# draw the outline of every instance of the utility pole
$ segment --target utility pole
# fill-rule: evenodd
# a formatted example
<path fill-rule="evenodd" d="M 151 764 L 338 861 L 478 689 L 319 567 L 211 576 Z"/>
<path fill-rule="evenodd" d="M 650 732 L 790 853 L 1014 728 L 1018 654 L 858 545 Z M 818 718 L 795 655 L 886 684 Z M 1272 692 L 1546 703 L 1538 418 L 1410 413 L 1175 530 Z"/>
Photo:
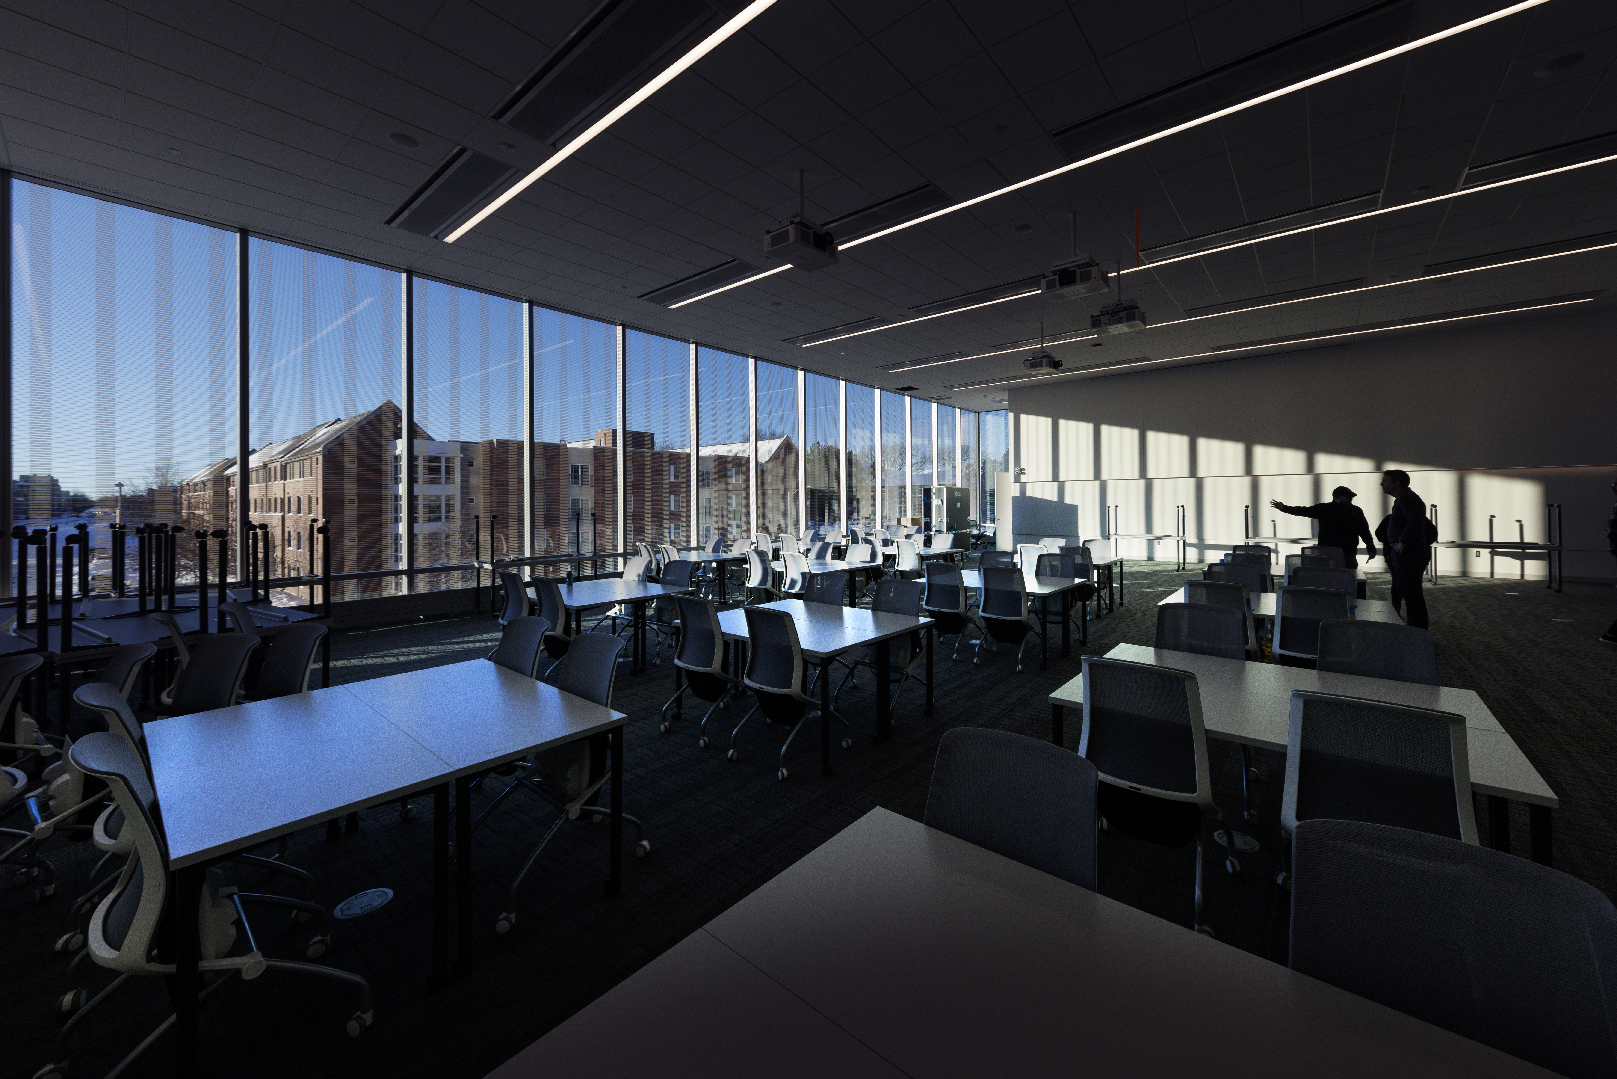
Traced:
<path fill-rule="evenodd" d="M 122 482 L 117 482 L 113 485 L 117 488 L 117 500 L 115 514 L 115 524 L 122 525 L 122 507 L 123 487 L 126 485 Z"/>

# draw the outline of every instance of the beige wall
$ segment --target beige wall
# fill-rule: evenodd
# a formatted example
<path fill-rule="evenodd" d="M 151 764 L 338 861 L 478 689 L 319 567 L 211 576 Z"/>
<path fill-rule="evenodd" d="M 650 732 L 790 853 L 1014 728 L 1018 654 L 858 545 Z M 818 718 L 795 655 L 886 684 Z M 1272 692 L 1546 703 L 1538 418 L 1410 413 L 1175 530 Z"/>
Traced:
<path fill-rule="evenodd" d="M 1401 467 L 1411 472 L 1415 490 L 1437 507 L 1442 540 L 1486 538 L 1491 514 L 1497 539 L 1545 538 L 1545 502 L 1561 503 L 1569 577 L 1612 577 L 1603 531 L 1612 500 L 1607 485 L 1617 457 L 1612 410 L 1617 391 L 1617 312 L 1597 310 L 1572 315 L 1473 325 L 1385 340 L 1363 339 L 1332 347 L 1105 377 L 1060 379 L 1011 393 L 1013 469 L 1020 467 L 1011 530 L 1024 537 L 1064 523 L 1087 540 L 1112 532 L 1105 516 L 1115 513 L 1118 533 L 1175 533 L 1176 506 L 1185 506 L 1191 560 L 1214 557 L 1246 533 L 1247 507 L 1261 507 L 1254 532 L 1302 539 L 1311 522 L 1268 510 L 1271 497 L 1292 504 L 1324 500 L 1339 482 L 1355 489 L 1373 527 L 1386 510 L 1376 484 L 1380 468 Z M 1439 555 L 1440 571 L 1488 574 L 1488 556 L 1447 550 Z M 1124 540 L 1125 557 L 1173 558 L 1174 544 Z M 1500 558 L 1495 573 L 1516 576 L 1523 568 L 1517 561 Z M 1529 561 L 1526 576 L 1543 576 L 1543 562 Z"/>

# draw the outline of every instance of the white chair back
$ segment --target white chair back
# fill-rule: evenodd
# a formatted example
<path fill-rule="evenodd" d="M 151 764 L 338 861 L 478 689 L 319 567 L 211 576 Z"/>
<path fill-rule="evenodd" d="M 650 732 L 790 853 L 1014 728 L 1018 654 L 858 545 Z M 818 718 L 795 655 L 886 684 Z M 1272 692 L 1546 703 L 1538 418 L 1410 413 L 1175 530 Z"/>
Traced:
<path fill-rule="evenodd" d="M 895 561 L 895 570 L 900 573 L 911 572 L 920 572 L 921 564 L 915 543 L 909 540 L 900 540 L 897 544 L 897 553 Z"/>
<path fill-rule="evenodd" d="M 653 559 L 648 555 L 640 554 L 631 557 L 626 560 L 622 574 L 622 580 L 627 581 L 645 583 Z"/>
<path fill-rule="evenodd" d="M 794 552 L 782 552 L 785 579 L 781 590 L 787 593 L 802 593 L 806 587 L 807 577 L 807 567 L 806 560 L 801 554 Z"/>
<path fill-rule="evenodd" d="M 780 550 L 783 556 L 787 553 L 801 553 L 801 548 L 797 537 L 787 534 L 783 534 L 778 537 Z"/>

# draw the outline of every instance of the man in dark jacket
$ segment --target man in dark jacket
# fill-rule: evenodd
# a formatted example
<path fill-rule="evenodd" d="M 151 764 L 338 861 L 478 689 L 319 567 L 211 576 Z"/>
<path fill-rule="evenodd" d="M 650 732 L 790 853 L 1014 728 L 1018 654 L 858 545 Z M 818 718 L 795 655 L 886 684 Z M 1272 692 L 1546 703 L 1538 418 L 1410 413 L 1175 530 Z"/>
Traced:
<path fill-rule="evenodd" d="M 1614 506 L 1613 512 L 1608 521 L 1607 533 L 1609 550 L 1613 558 L 1617 558 L 1617 506 Z M 1608 643 L 1617 644 L 1617 620 L 1612 625 L 1599 640 Z M 1614 494 L 1617 494 L 1617 478 L 1614 478 L 1611 485 Z"/>
<path fill-rule="evenodd" d="M 1397 611 L 1407 602 L 1406 625 L 1428 629 L 1428 615 L 1422 589 L 1423 577 L 1431 558 L 1431 533 L 1425 504 L 1409 487 L 1410 477 L 1404 470 L 1390 469 L 1383 473 L 1381 489 L 1395 500 L 1387 522 L 1385 552 L 1391 575 L 1391 603 Z"/>
<path fill-rule="evenodd" d="M 1376 558 L 1376 545 L 1363 511 L 1352 503 L 1356 493 L 1344 486 L 1337 486 L 1332 493 L 1332 501 L 1307 507 L 1295 507 L 1286 505 L 1277 500 L 1271 500 L 1272 507 L 1284 513 L 1314 518 L 1320 522 L 1318 545 L 1337 548 L 1342 551 L 1344 568 L 1357 567 L 1357 541 L 1362 538 L 1367 548 L 1367 559 Z"/>

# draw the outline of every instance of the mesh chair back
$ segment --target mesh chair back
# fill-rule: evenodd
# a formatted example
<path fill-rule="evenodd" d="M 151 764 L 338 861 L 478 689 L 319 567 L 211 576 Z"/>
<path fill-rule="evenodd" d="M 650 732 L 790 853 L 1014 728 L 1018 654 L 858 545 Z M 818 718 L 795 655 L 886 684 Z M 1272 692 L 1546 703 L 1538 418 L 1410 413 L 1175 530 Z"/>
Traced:
<path fill-rule="evenodd" d="M 306 692 L 315 657 L 316 648 L 327 633 L 327 627 L 316 623 L 304 622 L 287 625 L 278 630 L 270 642 L 268 651 L 253 692 L 256 699 L 265 699 Z"/>
<path fill-rule="evenodd" d="M 844 559 L 851 564 L 864 565 L 871 564 L 877 560 L 874 547 L 866 543 L 855 542 L 848 546 Z"/>
<path fill-rule="evenodd" d="M 1242 544 L 1233 546 L 1233 553 L 1261 554 L 1265 560 L 1263 564 L 1267 567 L 1273 563 L 1275 549 L 1263 544 Z"/>
<path fill-rule="evenodd" d="M 927 586 L 920 581 L 897 578 L 887 578 L 878 583 L 872 602 L 872 611 L 917 617 L 921 615 L 922 598 Z"/>
<path fill-rule="evenodd" d="M 1086 656 L 1083 660 L 1084 713 L 1078 753 L 1093 762 L 1103 780 L 1166 799 L 1212 806 L 1210 772 L 1196 676 L 1166 667 Z"/>
<path fill-rule="evenodd" d="M 747 558 L 747 573 L 746 586 L 750 588 L 759 589 L 767 587 L 770 577 L 770 568 L 764 554 L 759 549 L 753 549 L 746 552 Z"/>
<path fill-rule="evenodd" d="M 1096 769 L 1088 760 L 1054 745 L 1014 733 L 976 728 L 958 728 L 946 731 L 938 746 L 923 821 L 926 825 L 1090 890 L 1096 888 Z"/>
<path fill-rule="evenodd" d="M 552 635 L 566 636 L 567 625 L 566 614 L 558 587 L 553 579 L 541 577 L 535 579 L 534 584 L 539 601 L 537 615 L 549 624 Z"/>
<path fill-rule="evenodd" d="M 716 554 L 723 553 L 725 544 L 724 538 L 720 536 L 714 538 L 706 549 L 707 553 Z"/>
<path fill-rule="evenodd" d="M 1243 611 L 1248 610 L 1248 593 L 1244 585 L 1236 583 L 1191 580 L 1184 583 L 1184 594 L 1186 603 L 1225 607 Z"/>
<path fill-rule="evenodd" d="M 800 550 L 797 538 L 790 535 L 783 534 L 778 539 L 778 545 L 782 554 L 789 553 L 800 553 Z"/>
<path fill-rule="evenodd" d="M 226 707 L 237 703 L 250 655 L 260 645 L 258 636 L 243 634 L 211 634 L 194 640 L 191 645 L 191 660 L 181 672 L 173 688 L 169 711 L 177 715 L 188 714 Z"/>
<path fill-rule="evenodd" d="M 487 658 L 498 665 L 530 678 L 537 678 L 539 665 L 543 650 L 543 638 L 550 625 L 541 617 L 531 615 L 511 619 L 503 628 L 500 642 Z"/>
<path fill-rule="evenodd" d="M 1268 555 L 1249 551 L 1243 551 L 1238 549 L 1231 552 L 1224 561 L 1228 564 L 1243 564 L 1256 566 L 1266 572 L 1272 563 Z"/>
<path fill-rule="evenodd" d="M 804 602 L 835 605 L 841 605 L 845 597 L 847 582 L 847 574 L 843 570 L 809 575 L 803 595 Z"/>
<path fill-rule="evenodd" d="M 1305 556 L 1325 558 L 1331 568 L 1343 568 L 1343 553 L 1341 548 L 1320 546 L 1303 547 L 1300 553 Z"/>
<path fill-rule="evenodd" d="M 858 528 L 850 527 L 847 532 L 847 540 L 849 544 L 857 544 L 862 542 L 862 533 Z"/>
<path fill-rule="evenodd" d="M 166 611 L 149 613 L 148 617 L 154 622 L 165 627 L 171 641 L 175 647 L 181 670 L 190 662 L 190 647 L 173 615 Z"/>
<path fill-rule="evenodd" d="M 1320 625 L 1325 620 L 1350 618 L 1351 592 L 1329 589 L 1283 586 L 1278 591 L 1274 624 L 1273 647 L 1275 653 L 1307 658 L 1317 657 Z"/>
<path fill-rule="evenodd" d="M 1241 660 L 1245 658 L 1246 644 L 1246 618 L 1243 610 L 1193 603 L 1158 604 L 1154 648 Z"/>
<path fill-rule="evenodd" d="M 115 650 L 108 660 L 97 681 L 113 686 L 126 700 L 145 663 L 156 653 L 156 647 L 149 642 L 122 646 Z M 0 693 L 0 717 L 8 713 L 11 698 Z M 5 672 L 0 668 L 0 687 L 6 684 Z"/>
<path fill-rule="evenodd" d="M 1029 569 L 1036 566 L 1038 558 L 1047 552 L 1046 548 L 1038 544 L 1018 544 L 1016 550 L 1016 563 L 1025 569 Z"/>
<path fill-rule="evenodd" d="M 805 557 L 810 560 L 827 560 L 831 558 L 833 545 L 829 542 L 818 542 L 811 545 L 807 551 Z"/>
<path fill-rule="evenodd" d="M 784 579 L 782 591 L 789 594 L 800 594 L 805 590 L 807 583 L 807 574 L 806 559 L 799 553 L 782 551 L 782 559 L 784 570 Z"/>
<path fill-rule="evenodd" d="M 252 632 L 256 626 L 256 622 L 248 606 L 240 600 L 229 600 L 219 605 L 220 612 L 226 616 L 226 623 L 234 632 Z"/>
<path fill-rule="evenodd" d="M 1319 820 L 1300 823 L 1294 836 L 1290 965 L 1295 970 L 1566 1076 L 1611 1076 L 1617 1072 L 1617 908 L 1595 888 L 1562 872 L 1504 853 L 1409 830 L 1348 821 Z"/>
<path fill-rule="evenodd" d="M 979 610 L 980 615 L 985 619 L 1025 620 L 1027 616 L 1027 601 L 1025 580 L 1022 573 L 1014 568 L 989 567 L 980 571 L 982 582 Z"/>
<path fill-rule="evenodd" d="M 723 637 L 716 606 L 712 601 L 687 595 L 675 596 L 680 612 L 681 630 L 674 658 L 676 666 L 689 671 L 717 674 L 723 671 Z"/>
<path fill-rule="evenodd" d="M 1292 569 L 1288 575 L 1287 584 L 1296 587 L 1333 589 L 1343 591 L 1351 597 L 1356 593 L 1356 573 L 1353 569 L 1303 566 Z"/>
<path fill-rule="evenodd" d="M 753 547 L 767 552 L 771 550 L 773 545 L 769 536 L 762 533 L 754 533 L 752 539 L 752 545 Z"/>
<path fill-rule="evenodd" d="M 1039 556 L 1036 562 L 1035 573 L 1037 577 L 1052 577 L 1068 579 L 1075 579 L 1079 576 L 1077 560 L 1072 555 L 1046 553 Z"/>
<path fill-rule="evenodd" d="M 916 545 L 910 540 L 898 540 L 897 545 L 897 551 L 894 568 L 897 573 L 920 572 L 921 563 Z"/>
<path fill-rule="evenodd" d="M 985 571 L 990 568 L 1014 568 L 1016 564 L 1014 555 L 1010 552 L 994 550 L 996 551 L 986 551 L 981 554 L 979 562 L 979 569 Z"/>
<path fill-rule="evenodd" d="M 83 707 L 99 714 L 106 722 L 108 730 L 124 739 L 142 754 L 146 753 L 143 724 L 133 713 L 124 697 L 115 686 L 105 682 L 91 682 L 80 686 L 73 694 L 74 701 Z"/>
<path fill-rule="evenodd" d="M 691 586 L 692 574 L 695 568 L 695 563 L 685 559 L 676 559 L 665 563 L 660 574 L 659 582 L 662 586 L 670 588 L 687 588 Z"/>
<path fill-rule="evenodd" d="M 1216 582 L 1241 584 L 1251 593 L 1255 595 L 1266 591 L 1265 582 L 1266 572 L 1262 567 L 1248 563 L 1217 563 L 1207 566 L 1208 579 Z"/>
<path fill-rule="evenodd" d="M 498 571 L 505 598 L 504 608 L 500 619 L 502 624 L 529 614 L 529 601 L 525 583 L 518 573 L 510 571 Z"/>
<path fill-rule="evenodd" d="M 1318 662 L 1318 670 L 1438 686 L 1440 682 L 1435 646 L 1431 635 L 1426 629 L 1393 623 L 1353 620 L 1328 620 L 1321 623 Z"/>
<path fill-rule="evenodd" d="M 1058 553 L 1072 556 L 1074 560 L 1078 578 L 1087 581 L 1093 580 L 1093 554 L 1089 547 L 1081 545 L 1066 545 L 1061 547 Z"/>
<path fill-rule="evenodd" d="M 679 551 L 671 544 L 661 544 L 657 547 L 659 554 L 659 573 L 661 566 L 665 566 L 669 563 L 680 559 Z"/>
<path fill-rule="evenodd" d="M 801 700 L 809 700 L 802 690 L 805 680 L 805 667 L 795 623 L 790 614 L 784 611 L 759 607 L 748 607 L 744 609 L 748 630 L 748 658 L 744 681 L 747 687 L 759 692 L 788 695 Z"/>
<path fill-rule="evenodd" d="M 656 556 L 653 546 L 647 542 L 638 542 L 636 545 L 637 554 L 645 558 L 649 561 L 654 561 Z"/>
<path fill-rule="evenodd" d="M 110 733 L 91 733 L 73 744 L 68 753 L 72 764 L 84 774 L 104 781 L 124 819 L 120 839 L 128 832 L 132 854 L 112 889 L 92 913 L 89 937 L 114 955 L 96 954 L 96 962 L 127 972 L 162 972 L 151 962 L 159 931 L 163 925 L 169 875 L 166 842 L 156 820 L 156 799 L 147 766 L 139 752 L 126 741 Z M 202 959 L 215 958 L 217 949 L 204 948 Z"/>
<path fill-rule="evenodd" d="M 949 562 L 931 561 L 926 564 L 926 582 L 922 607 L 928 611 L 964 615 L 967 609 L 967 596 L 959 567 Z"/>
<path fill-rule="evenodd" d="M 645 583 L 653 560 L 651 556 L 642 554 L 633 556 L 626 560 L 621 575 L 623 581 Z"/>
<path fill-rule="evenodd" d="M 1468 768 L 1465 719 L 1456 714 L 1294 689 L 1292 694 L 1282 818 L 1283 829 L 1293 831 L 1299 821 L 1323 818 L 1360 821 L 1418 830 L 1474 843 L 1477 839 Z"/>
<path fill-rule="evenodd" d="M 627 642 L 621 638 L 604 633 L 585 633 L 573 637 L 565 656 L 557 666 L 550 681 L 558 689 L 610 708 L 612 691 L 617 659 Z"/>

